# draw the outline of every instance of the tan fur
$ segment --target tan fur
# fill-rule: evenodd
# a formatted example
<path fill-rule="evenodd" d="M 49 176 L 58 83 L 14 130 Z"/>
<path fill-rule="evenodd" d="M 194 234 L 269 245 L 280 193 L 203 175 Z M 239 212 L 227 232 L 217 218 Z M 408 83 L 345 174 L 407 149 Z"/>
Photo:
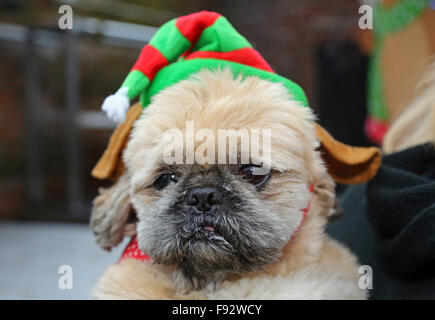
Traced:
<path fill-rule="evenodd" d="M 289 216 L 291 211 L 288 203 L 303 208 L 311 197 L 310 209 L 302 225 L 282 251 L 282 257 L 261 270 L 241 275 L 230 274 L 213 292 L 207 289 L 182 293 L 174 288 L 172 277 L 173 270 L 168 267 L 128 259 L 110 267 L 102 277 L 94 291 L 94 297 L 101 299 L 322 299 L 364 299 L 367 293 L 358 287 L 358 274 L 356 258 L 345 248 L 327 237 L 323 230 L 328 218 L 334 214 L 335 191 L 333 181 L 328 174 L 317 149 L 319 145 L 314 128 L 313 116 L 310 110 L 293 102 L 286 89 L 281 85 L 253 77 L 235 79 L 229 70 L 215 72 L 203 71 L 193 79 L 183 81 L 156 95 L 139 120 L 135 122 L 132 137 L 124 154 L 130 186 L 129 200 L 137 210 L 158 198 L 152 188 L 148 188 L 159 169 L 165 144 L 161 137 L 167 129 L 177 128 L 184 131 L 187 119 L 195 121 L 195 129 L 203 128 L 216 129 L 272 128 L 272 166 L 278 173 L 267 184 L 262 194 L 264 201 L 268 201 L 283 218 L 302 220 L 302 215 L 298 209 L 299 218 Z M 310 194 L 307 187 L 314 183 L 314 193 Z"/>
<path fill-rule="evenodd" d="M 435 142 L 435 56 L 432 56 L 432 63 L 428 64 L 426 73 L 420 81 L 417 92 L 414 99 L 410 102 L 401 116 L 394 122 L 384 138 L 383 148 L 386 153 L 390 153 L 400 151 L 415 145 L 427 142 Z"/>
<path fill-rule="evenodd" d="M 184 132 L 187 120 L 194 121 L 196 130 L 203 128 L 207 128 L 217 132 L 218 129 L 231 129 L 272 128 L 272 167 L 279 171 L 292 170 L 306 175 L 304 180 L 312 180 L 316 170 L 325 171 L 324 167 L 318 168 L 314 165 L 320 161 L 320 155 L 313 150 L 320 145 L 315 135 L 313 117 L 309 108 L 302 107 L 292 100 L 287 90 L 281 84 L 273 83 L 254 77 L 234 79 L 233 75 L 228 69 L 217 73 L 203 71 L 196 75 L 196 79 L 182 81 L 155 96 L 152 102 L 144 111 L 142 117 L 135 122 L 131 139 L 124 154 L 124 160 L 128 169 L 132 171 L 132 188 L 141 187 L 153 177 L 154 164 L 162 160 L 163 150 L 167 143 L 161 140 L 165 131 L 176 128 Z"/>
<path fill-rule="evenodd" d="M 325 198 L 321 191 L 316 193 L 312 206 L 304 223 L 293 239 L 284 249 L 282 258 L 277 262 L 269 266 L 264 271 L 248 273 L 242 277 L 237 276 L 227 279 L 216 291 L 210 292 L 206 290 L 198 291 L 193 291 L 187 294 L 178 292 L 174 287 L 171 277 L 171 269 L 146 262 L 142 262 L 132 259 L 126 259 L 119 263 L 108 268 L 101 278 L 93 293 L 94 297 L 100 299 L 365 299 L 368 293 L 357 286 L 359 277 L 356 259 L 349 250 L 330 238 L 323 232 L 325 220 L 318 214 L 324 210 L 325 201 L 330 201 L 329 196 Z"/>
<path fill-rule="evenodd" d="M 171 271 L 166 268 L 154 265 L 149 262 L 143 262 L 133 259 L 126 259 L 115 265 L 110 266 L 100 279 L 93 292 L 93 296 L 98 299 L 247 299 L 365 299 L 368 293 L 358 287 L 357 260 L 346 248 L 334 241 L 325 237 L 318 244 L 321 250 L 318 256 L 307 254 L 301 251 L 297 254 L 286 254 L 275 267 L 282 269 L 277 273 L 271 273 L 267 272 L 224 281 L 216 291 L 210 292 L 205 290 L 199 291 L 192 291 L 187 294 L 183 294 L 175 290 L 172 282 Z M 312 262 L 298 268 L 292 266 L 293 260 L 312 260 Z"/>
<path fill-rule="evenodd" d="M 124 174 L 120 180 L 111 187 L 106 189 L 100 188 L 99 191 L 100 195 L 95 198 L 93 202 L 93 207 L 90 221 L 90 225 L 96 238 L 97 243 L 103 248 L 108 250 L 122 241 L 123 236 L 133 235 L 136 233 L 135 224 L 127 223 L 129 215 L 130 209 L 129 192 L 128 194 L 129 184 L 128 177 Z"/>

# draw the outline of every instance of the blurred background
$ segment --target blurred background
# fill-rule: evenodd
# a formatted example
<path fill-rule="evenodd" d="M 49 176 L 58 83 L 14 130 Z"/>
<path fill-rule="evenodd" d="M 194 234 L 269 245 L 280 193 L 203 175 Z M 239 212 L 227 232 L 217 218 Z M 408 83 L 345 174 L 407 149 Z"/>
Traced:
<path fill-rule="evenodd" d="M 362 30 L 358 27 L 360 0 L 277 0 L 273 1 L 247 0 L 236 1 L 162 0 L 0 0 L 0 298 L 89 298 L 90 289 L 106 266 L 117 261 L 122 247 L 108 254 L 97 248 L 87 225 L 93 199 L 102 183 L 89 175 L 106 146 L 115 125 L 99 111 L 104 97 L 116 91 L 138 56 L 141 49 L 161 24 L 177 16 L 205 9 L 224 14 L 238 31 L 246 37 L 278 73 L 299 83 L 306 91 L 309 100 L 321 123 L 341 141 L 356 145 L 374 144 L 363 131 L 367 115 L 367 76 L 373 41 L 370 30 Z M 61 291 L 57 286 L 58 268 L 64 264 L 72 265 L 76 275 L 74 290 Z M 59 30 L 59 7 L 66 4 L 73 8 L 73 30 Z M 401 43 L 403 47 L 413 47 L 412 43 Z M 385 1 L 389 6 L 399 1 Z"/>

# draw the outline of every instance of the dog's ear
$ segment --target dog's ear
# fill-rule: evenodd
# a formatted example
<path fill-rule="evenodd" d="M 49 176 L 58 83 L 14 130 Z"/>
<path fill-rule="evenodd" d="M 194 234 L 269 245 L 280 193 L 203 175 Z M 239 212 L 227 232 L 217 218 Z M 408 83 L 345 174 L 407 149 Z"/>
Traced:
<path fill-rule="evenodd" d="M 126 120 L 117 126 L 110 139 L 107 148 L 91 172 L 92 176 L 98 179 L 109 179 L 116 181 L 121 176 L 124 171 L 124 165 L 122 161 L 122 153 L 127 143 L 133 124 L 140 116 L 143 110 L 142 105 L 138 102 L 130 108 L 126 116 Z"/>
<path fill-rule="evenodd" d="M 124 236 L 132 236 L 136 234 L 136 221 L 130 221 L 131 215 L 133 211 L 130 203 L 129 190 L 129 179 L 122 160 L 122 154 L 127 142 L 134 122 L 138 119 L 142 112 L 142 108 L 139 102 L 130 108 L 127 114 L 125 122 L 119 125 L 111 136 L 108 146 L 100 159 L 92 171 L 92 176 L 98 179 L 109 179 L 116 181 L 112 187 L 106 189 L 102 188 L 99 189 L 99 195 L 94 200 L 90 223 L 97 242 L 102 248 L 109 250 L 121 242 Z"/>
<path fill-rule="evenodd" d="M 343 212 L 338 203 L 335 190 L 335 184 L 330 175 L 324 172 L 314 185 L 314 189 L 315 201 L 312 205 L 318 207 L 321 211 L 323 216 L 327 218 L 329 222 L 333 221 L 338 218 L 342 216 Z"/>
<path fill-rule="evenodd" d="M 136 234 L 136 221 L 131 221 L 130 216 L 133 211 L 130 203 L 129 190 L 129 180 L 125 172 L 112 187 L 106 189 L 100 188 L 99 191 L 100 194 L 94 199 L 90 222 L 91 228 L 96 238 L 97 243 L 104 249 L 109 250 L 121 242 L 124 236 L 132 236 Z"/>
<path fill-rule="evenodd" d="M 373 178 L 377 172 L 381 163 L 381 159 L 382 155 L 380 149 L 375 147 L 351 147 L 335 140 L 324 128 L 317 124 L 315 128 L 317 137 L 320 142 L 319 150 L 323 159 L 327 165 L 328 172 L 335 182 L 346 184 L 356 184 L 365 182 Z"/>

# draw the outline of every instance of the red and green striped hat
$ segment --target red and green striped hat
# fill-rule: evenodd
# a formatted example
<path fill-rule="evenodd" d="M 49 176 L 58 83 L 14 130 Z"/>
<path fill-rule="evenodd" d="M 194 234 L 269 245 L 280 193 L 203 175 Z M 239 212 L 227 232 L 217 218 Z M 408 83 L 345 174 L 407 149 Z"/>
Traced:
<path fill-rule="evenodd" d="M 282 83 L 302 106 L 308 106 L 307 98 L 301 87 L 292 81 L 275 73 L 269 65 L 244 37 L 236 31 L 226 18 L 215 12 L 202 11 L 174 19 L 164 24 L 156 33 L 147 45 L 143 48 L 139 57 L 116 94 L 106 98 L 102 108 L 108 113 L 110 117 L 122 122 L 126 111 L 129 106 L 129 99 L 133 99 L 140 95 L 140 100 L 143 108 L 149 104 L 151 97 L 163 89 L 176 83 L 203 69 L 209 69 L 230 68 L 235 75 L 256 76 L 269 81 Z"/>

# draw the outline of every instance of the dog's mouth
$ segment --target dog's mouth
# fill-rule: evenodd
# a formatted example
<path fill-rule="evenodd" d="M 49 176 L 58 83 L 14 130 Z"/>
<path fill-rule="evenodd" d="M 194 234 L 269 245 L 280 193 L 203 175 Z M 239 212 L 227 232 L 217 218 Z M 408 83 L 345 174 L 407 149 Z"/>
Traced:
<path fill-rule="evenodd" d="M 191 236 L 185 240 L 186 245 L 190 246 L 194 246 L 199 245 L 203 248 L 209 248 L 213 251 L 217 250 L 220 251 L 231 252 L 234 250 L 233 241 L 229 235 L 217 225 L 203 225 L 197 227 L 191 234 Z"/>
<path fill-rule="evenodd" d="M 215 229 L 213 226 L 207 225 L 208 226 L 204 226 L 203 229 L 204 231 L 208 231 L 209 232 L 214 233 Z"/>
<path fill-rule="evenodd" d="M 200 241 L 204 241 L 208 243 L 213 243 L 213 245 L 223 244 L 230 245 L 230 238 L 227 230 L 218 224 L 217 222 L 203 221 L 204 222 L 197 223 L 193 226 L 191 226 L 190 231 L 185 235 L 184 239 L 187 241 L 194 241 L 192 242 Z"/>
<path fill-rule="evenodd" d="M 197 238 L 201 238 L 215 236 L 222 236 L 221 232 L 217 225 L 206 224 L 204 225 L 199 225 L 194 228 L 192 235 L 192 237 Z"/>

